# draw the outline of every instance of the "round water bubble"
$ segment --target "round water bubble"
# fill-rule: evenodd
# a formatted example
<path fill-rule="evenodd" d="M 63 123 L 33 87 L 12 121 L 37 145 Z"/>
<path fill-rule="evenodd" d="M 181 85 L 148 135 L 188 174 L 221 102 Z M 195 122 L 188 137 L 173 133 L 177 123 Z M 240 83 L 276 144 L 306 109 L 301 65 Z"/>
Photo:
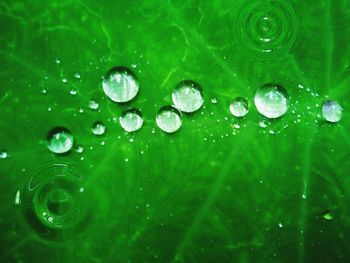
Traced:
<path fill-rule="evenodd" d="M 125 67 L 114 67 L 108 71 L 104 78 L 102 82 L 103 89 L 105 93 L 111 100 L 115 102 L 122 103 L 127 102 L 133 99 L 137 94 L 139 90 L 139 84 L 135 75 L 129 68 Z"/>
<path fill-rule="evenodd" d="M 230 105 L 230 112 L 231 112 L 233 116 L 238 117 L 243 117 L 247 115 L 249 110 L 248 109 L 248 101 L 244 98 L 240 97 L 236 97 Z"/>
<path fill-rule="evenodd" d="M 283 87 L 279 84 L 272 83 L 268 83 L 260 87 L 257 91 L 254 98 L 254 102 L 256 107 L 260 114 L 264 115 L 266 117 L 271 119 L 280 117 L 286 113 L 288 109 L 288 97 L 287 93 Z"/>
<path fill-rule="evenodd" d="M 73 146 L 74 142 L 74 138 L 70 131 L 67 129 L 63 127 L 57 127 L 50 130 L 47 135 L 47 146 L 50 151 L 57 154 L 63 154 L 69 152 Z"/>
<path fill-rule="evenodd" d="M 332 123 L 335 123 L 340 121 L 342 117 L 343 108 L 341 106 L 338 102 L 331 100 L 327 100 L 329 101 L 325 101 L 322 107 L 322 114 L 325 120 Z"/>
<path fill-rule="evenodd" d="M 98 121 L 94 123 L 92 129 L 93 134 L 97 135 L 99 136 L 104 134 L 106 129 L 105 125 L 102 122 Z"/>
<path fill-rule="evenodd" d="M 140 110 L 133 108 L 132 108 L 123 112 L 120 117 L 119 120 L 121 127 L 127 132 L 134 132 L 142 128 L 143 122 L 142 114 Z"/>
<path fill-rule="evenodd" d="M 183 112 L 190 113 L 194 112 L 201 108 L 201 105 L 202 107 L 204 101 L 202 95 L 202 90 L 199 84 L 193 81 L 189 80 L 184 80 L 179 83 L 175 88 L 172 94 L 172 99 L 174 104 L 176 108 Z"/>
<path fill-rule="evenodd" d="M 158 127 L 162 130 L 167 133 L 173 133 L 180 129 L 181 125 L 182 125 L 181 114 L 178 109 L 172 106 L 163 106 L 158 112 L 156 116 L 156 122 Z"/>

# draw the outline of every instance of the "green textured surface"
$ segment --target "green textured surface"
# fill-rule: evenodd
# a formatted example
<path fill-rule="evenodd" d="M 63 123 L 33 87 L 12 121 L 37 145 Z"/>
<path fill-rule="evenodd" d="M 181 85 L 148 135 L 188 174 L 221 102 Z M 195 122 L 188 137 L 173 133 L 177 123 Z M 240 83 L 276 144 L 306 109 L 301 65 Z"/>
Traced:
<path fill-rule="evenodd" d="M 0 149 L 8 151 L 9 157 L 0 161 L 0 262 L 294 262 L 350 262 L 349 236 L 350 232 L 350 160 L 349 118 L 350 52 L 350 2 L 346 0 L 294 1 L 255 1 L 88 1 L 23 1 L 0 1 Z M 63 242 L 50 235 L 42 237 L 21 212 L 25 202 L 30 206 L 34 200 L 24 195 L 20 208 L 14 204 L 16 191 L 27 187 L 28 181 L 41 170 L 50 175 L 46 166 L 64 163 L 83 178 L 84 196 L 82 203 L 75 204 L 91 217 L 68 229 Z M 182 128 L 172 136 L 165 134 L 155 126 L 155 114 L 161 106 L 171 104 L 171 91 L 182 79 L 192 79 L 202 86 L 206 106 L 192 115 L 184 115 Z M 261 53 L 254 42 L 244 42 L 239 32 L 245 28 L 244 14 L 254 13 L 255 4 L 284 9 L 280 16 L 287 29 L 278 33 L 282 38 L 281 47 L 270 55 Z M 290 97 L 290 107 L 286 115 L 264 128 L 259 127 L 260 116 L 253 105 L 253 97 L 257 88 L 267 82 L 276 82 L 284 86 Z M 100 77 L 114 66 L 125 66 L 133 69 L 139 80 L 140 91 L 136 99 L 125 105 L 115 104 L 104 95 Z M 45 144 L 47 132 L 57 126 L 64 126 L 73 133 L 76 145 L 82 145 L 85 152 L 57 156 L 49 152 Z M 142 109 L 145 122 L 143 128 L 135 134 L 125 134 L 119 125 L 118 117 L 129 105 Z M 326 124 L 320 117 L 322 102 L 328 97 L 338 101 L 344 108 L 343 121 L 334 125 Z M 228 106 L 235 96 L 247 97 L 251 110 L 245 119 L 237 121 L 230 115 Z M 107 127 L 106 134 L 100 138 L 92 134 L 91 127 L 95 121 L 102 121 Z M 88 109 L 88 103 L 92 98 L 100 104 L 98 112 Z M 76 96 L 68 94 L 73 87 L 78 91 Z M 218 100 L 217 105 L 210 102 L 212 96 Z M 75 73 L 81 74 L 80 80 L 74 77 Z M 236 121 L 241 128 L 232 127 Z"/>

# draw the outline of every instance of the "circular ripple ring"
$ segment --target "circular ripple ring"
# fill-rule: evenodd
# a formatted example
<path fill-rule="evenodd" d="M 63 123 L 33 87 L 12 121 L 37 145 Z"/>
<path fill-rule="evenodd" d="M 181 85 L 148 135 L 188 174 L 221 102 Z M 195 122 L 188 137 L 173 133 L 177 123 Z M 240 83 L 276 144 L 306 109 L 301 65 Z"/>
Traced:
<path fill-rule="evenodd" d="M 241 1 L 241 2 L 234 11 L 233 18 L 233 30 L 232 30 L 235 46 L 244 53 L 257 58 L 278 58 L 288 54 L 293 47 L 296 41 L 299 29 L 299 22 L 292 5 L 288 0 L 271 0 L 269 1 Z"/>

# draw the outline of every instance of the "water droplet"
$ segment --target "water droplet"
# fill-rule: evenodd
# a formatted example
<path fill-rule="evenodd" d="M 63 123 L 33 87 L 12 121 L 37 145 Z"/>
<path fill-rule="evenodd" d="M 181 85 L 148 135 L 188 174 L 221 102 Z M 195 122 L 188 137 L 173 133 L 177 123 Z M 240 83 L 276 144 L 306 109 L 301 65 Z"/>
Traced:
<path fill-rule="evenodd" d="M 69 81 L 65 78 L 63 78 L 62 81 L 63 83 L 67 83 Z"/>
<path fill-rule="evenodd" d="M 125 67 L 114 67 L 108 71 L 102 82 L 103 89 L 106 95 L 113 101 L 121 103 L 130 101 L 136 96 L 139 90 L 139 85 L 136 77 L 134 73 L 129 69 Z"/>
<path fill-rule="evenodd" d="M 70 151 L 72 147 L 74 142 L 74 138 L 70 131 L 67 129 L 63 127 L 57 127 L 50 130 L 47 135 L 47 146 L 50 151 L 57 154 L 61 154 L 66 153 Z"/>
<path fill-rule="evenodd" d="M 71 89 L 70 91 L 70 95 L 74 95 L 73 96 L 77 94 L 77 90 L 75 89 Z"/>
<path fill-rule="evenodd" d="M 55 61 L 56 64 L 60 64 L 61 63 L 60 59 L 56 58 Z"/>
<path fill-rule="evenodd" d="M 76 149 L 76 152 L 79 153 L 83 153 L 84 149 L 81 145 L 78 145 Z"/>
<path fill-rule="evenodd" d="M 180 129 L 180 128 L 182 124 L 181 117 L 181 113 L 175 107 L 169 106 L 163 106 L 158 112 L 156 116 L 156 122 L 158 127 L 162 130 L 167 133 L 173 133 Z"/>
<path fill-rule="evenodd" d="M 333 214 L 331 212 L 327 212 L 323 214 L 323 217 L 324 219 L 329 221 L 333 219 Z"/>
<path fill-rule="evenodd" d="M 331 100 L 327 100 L 329 101 L 325 101 L 322 107 L 322 114 L 325 120 L 332 123 L 335 123 L 340 121 L 342 117 L 343 108 L 341 106 L 338 102 Z"/>
<path fill-rule="evenodd" d="M 93 134 L 97 135 L 99 136 L 104 134 L 106 129 L 105 125 L 102 122 L 98 121 L 94 123 L 92 129 Z"/>
<path fill-rule="evenodd" d="M 4 150 L 0 150 L 0 159 L 6 159 L 8 157 L 8 153 Z"/>
<path fill-rule="evenodd" d="M 76 79 L 80 79 L 80 77 L 81 77 L 79 73 L 78 72 L 74 74 L 74 76 Z"/>
<path fill-rule="evenodd" d="M 127 132 L 134 132 L 138 130 L 142 127 L 143 123 L 143 120 L 141 111 L 137 109 L 133 108 L 127 110 L 122 113 L 119 119 L 120 124 L 123 129 Z"/>
<path fill-rule="evenodd" d="M 97 110 L 99 108 L 99 104 L 94 100 L 91 100 L 89 103 L 89 108 L 93 110 Z"/>
<path fill-rule="evenodd" d="M 257 110 L 263 115 L 268 118 L 276 118 L 280 117 L 286 113 L 288 109 L 288 96 L 285 90 L 281 85 L 272 83 L 268 83 L 260 87 L 257 91 L 255 95 L 254 100 Z"/>
<path fill-rule="evenodd" d="M 211 97 L 211 103 L 213 104 L 217 104 L 217 100 L 214 96 L 212 99 Z"/>
<path fill-rule="evenodd" d="M 179 83 L 175 88 L 172 94 L 172 99 L 174 104 L 176 108 L 183 112 L 190 113 L 197 111 L 203 104 L 202 90 L 199 84 L 193 81 L 189 80 L 184 80 Z"/>
<path fill-rule="evenodd" d="M 248 109 L 248 101 L 245 99 L 241 97 L 238 97 L 234 99 L 234 100 L 230 105 L 230 112 L 231 112 L 233 116 L 238 117 L 242 117 L 246 116 L 249 110 Z"/>

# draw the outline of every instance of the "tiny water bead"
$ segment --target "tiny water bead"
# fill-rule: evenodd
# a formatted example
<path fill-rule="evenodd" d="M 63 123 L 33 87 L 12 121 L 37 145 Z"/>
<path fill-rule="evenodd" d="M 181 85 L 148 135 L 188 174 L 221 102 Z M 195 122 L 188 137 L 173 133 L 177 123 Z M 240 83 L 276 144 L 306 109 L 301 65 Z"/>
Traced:
<path fill-rule="evenodd" d="M 97 135 L 99 136 L 104 134 L 106 129 L 105 125 L 102 122 L 98 121 L 94 123 L 92 127 L 92 130 L 93 134 Z"/>
<path fill-rule="evenodd" d="M 338 122 L 342 119 L 342 115 L 343 109 L 340 104 L 336 101 L 332 100 L 329 100 L 325 101 L 322 107 L 322 114 L 325 120 L 329 122 L 334 123 Z"/>
<path fill-rule="evenodd" d="M 230 105 L 229 107 L 231 112 L 233 116 L 238 117 L 243 117 L 247 115 L 249 110 L 248 109 L 248 101 L 244 98 L 240 97 L 236 97 Z"/>
<path fill-rule="evenodd" d="M 8 153 L 4 150 L 0 150 L 0 159 L 6 159 L 8 157 Z"/>
<path fill-rule="evenodd" d="M 137 131 L 142 128 L 143 123 L 142 112 L 134 107 L 123 112 L 120 117 L 119 120 L 121 127 L 127 132 L 133 132 Z"/>
<path fill-rule="evenodd" d="M 129 68 L 125 67 L 115 67 L 110 69 L 104 77 L 102 83 L 103 89 L 105 93 L 111 100 L 115 102 L 122 103 L 127 102 L 133 99 L 137 94 L 139 90 L 139 84 L 137 79 L 135 75 Z"/>
<path fill-rule="evenodd" d="M 328 221 L 332 220 L 333 218 L 333 214 L 332 213 L 328 211 L 329 212 L 327 212 L 323 214 L 323 218 Z"/>
<path fill-rule="evenodd" d="M 91 209 L 85 195 L 83 186 L 84 178 L 74 170 L 65 164 L 55 164 L 53 165 L 45 165 L 37 170 L 29 174 L 27 180 L 15 196 L 15 204 L 18 206 L 26 224 L 39 236 L 44 239 L 51 241 L 66 241 L 85 231 L 92 217 Z"/>
<path fill-rule="evenodd" d="M 90 100 L 89 104 L 89 108 L 92 110 L 97 110 L 99 108 L 99 104 L 94 100 Z"/>
<path fill-rule="evenodd" d="M 254 98 L 254 102 L 256 107 L 260 114 L 266 117 L 271 119 L 280 117 L 286 113 L 288 109 L 288 97 L 287 93 L 283 87 L 279 84 L 272 83 L 268 83 L 260 87 L 257 91 Z"/>
<path fill-rule="evenodd" d="M 202 90 L 199 84 L 191 80 L 184 80 L 179 83 L 175 88 L 172 94 L 172 99 L 174 104 L 176 108 L 183 112 L 187 113 L 191 113 L 196 111 L 202 107 L 204 101 L 202 95 Z"/>
<path fill-rule="evenodd" d="M 173 133 L 180 129 L 181 125 L 182 125 L 181 114 L 179 110 L 172 106 L 163 106 L 158 112 L 156 116 L 156 122 L 158 127 L 162 130 L 167 133 Z"/>
<path fill-rule="evenodd" d="M 63 154 L 69 152 L 73 146 L 74 142 L 74 138 L 70 131 L 67 129 L 63 127 L 57 127 L 50 130 L 47 135 L 47 146 L 50 151 L 57 154 Z"/>

